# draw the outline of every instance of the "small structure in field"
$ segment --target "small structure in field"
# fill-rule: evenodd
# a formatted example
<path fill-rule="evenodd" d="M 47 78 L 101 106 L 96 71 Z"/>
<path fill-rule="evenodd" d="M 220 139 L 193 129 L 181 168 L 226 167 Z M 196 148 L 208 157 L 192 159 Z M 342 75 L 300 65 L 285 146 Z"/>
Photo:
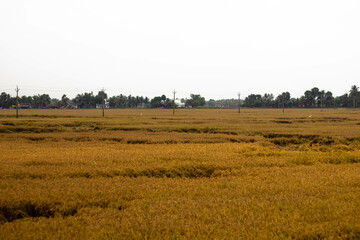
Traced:
<path fill-rule="evenodd" d="M 31 109 L 31 104 L 27 103 L 20 103 L 19 105 L 19 109 Z M 12 109 L 16 109 L 17 107 L 17 105 L 12 105 L 11 107 Z"/>
<path fill-rule="evenodd" d="M 107 109 L 111 108 L 110 107 L 109 102 L 105 102 L 104 104 L 104 108 Z M 102 108 L 102 104 L 96 104 L 96 109 L 101 109 Z"/>
<path fill-rule="evenodd" d="M 48 104 L 46 108 L 51 109 L 57 109 L 60 107 L 58 105 L 54 104 L 49 104 L 49 106 Z"/>

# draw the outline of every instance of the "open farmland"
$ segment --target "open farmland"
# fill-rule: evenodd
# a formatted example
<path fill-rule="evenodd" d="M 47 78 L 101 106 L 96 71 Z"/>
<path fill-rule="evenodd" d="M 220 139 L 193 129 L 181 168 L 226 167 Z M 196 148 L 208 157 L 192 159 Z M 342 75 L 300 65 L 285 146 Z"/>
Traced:
<path fill-rule="evenodd" d="M 259 109 L 253 110 L 245 109 L 239 114 L 234 110 L 180 109 L 172 117 L 172 110 L 159 109 L 155 110 L 146 109 L 120 110 L 111 109 L 105 111 L 105 118 L 101 118 L 101 110 L 21 110 L 19 119 L 14 118 L 14 110 L 0 110 L 0 239 L 341 239 L 360 239 L 360 110 L 326 109 L 321 113 L 319 109 L 285 110 L 284 114 L 279 110 Z"/>

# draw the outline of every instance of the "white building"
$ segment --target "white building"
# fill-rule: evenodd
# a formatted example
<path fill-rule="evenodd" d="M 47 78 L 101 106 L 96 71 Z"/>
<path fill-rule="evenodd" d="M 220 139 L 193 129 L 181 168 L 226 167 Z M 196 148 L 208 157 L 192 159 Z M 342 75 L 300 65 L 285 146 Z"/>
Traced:
<path fill-rule="evenodd" d="M 105 102 L 104 107 L 105 109 L 109 109 L 110 107 L 109 102 Z M 103 108 L 102 107 L 102 104 L 96 104 L 96 108 L 99 109 Z"/>
<path fill-rule="evenodd" d="M 185 103 L 183 103 L 178 99 L 176 99 L 175 102 L 176 107 L 181 108 L 185 108 Z"/>

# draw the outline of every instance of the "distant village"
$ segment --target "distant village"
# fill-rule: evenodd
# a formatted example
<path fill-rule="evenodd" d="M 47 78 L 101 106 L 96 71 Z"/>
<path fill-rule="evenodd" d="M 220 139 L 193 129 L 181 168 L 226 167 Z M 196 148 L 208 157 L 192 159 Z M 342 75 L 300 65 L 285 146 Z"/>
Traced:
<path fill-rule="evenodd" d="M 88 93 L 77 94 L 75 98 L 71 99 L 64 94 L 60 99 L 52 98 L 47 94 L 28 96 L 12 96 L 4 91 L 0 95 L 0 109 L 7 109 L 12 108 L 27 109 L 34 108 L 39 109 L 43 108 L 50 109 L 76 109 L 99 108 L 172 108 L 232 108 L 240 107 L 257 108 L 320 108 L 318 107 L 335 108 L 340 107 L 344 108 L 353 107 L 351 108 L 359 107 L 360 94 L 358 85 L 352 85 L 348 93 L 334 97 L 331 91 L 320 90 L 319 88 L 315 87 L 304 92 L 303 96 L 296 98 L 291 96 L 290 92 L 284 92 L 276 96 L 270 93 L 260 94 L 250 94 L 241 100 L 239 92 L 236 98 L 215 100 L 211 99 L 207 100 L 199 94 L 190 94 L 189 98 L 177 99 L 174 90 L 173 97 L 169 98 L 165 95 L 157 96 L 151 99 L 147 97 L 139 96 L 125 95 L 121 94 L 109 97 L 104 91 L 99 91 L 96 95 L 92 92 Z"/>

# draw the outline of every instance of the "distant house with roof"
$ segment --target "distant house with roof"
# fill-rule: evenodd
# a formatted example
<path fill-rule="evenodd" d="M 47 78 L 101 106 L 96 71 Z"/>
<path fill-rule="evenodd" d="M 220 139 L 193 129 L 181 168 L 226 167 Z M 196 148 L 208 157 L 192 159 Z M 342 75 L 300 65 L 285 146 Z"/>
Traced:
<path fill-rule="evenodd" d="M 58 105 L 54 104 L 49 104 L 49 106 L 48 104 L 46 108 L 51 109 L 57 109 L 60 107 Z"/>
<path fill-rule="evenodd" d="M 84 108 L 84 104 L 77 103 L 70 101 L 67 106 L 67 108 L 71 109 Z"/>
<path fill-rule="evenodd" d="M 109 109 L 110 107 L 109 102 L 105 102 L 104 104 L 104 108 Z M 96 104 L 96 108 L 99 109 L 103 108 L 102 107 L 102 104 Z"/>
<path fill-rule="evenodd" d="M 29 103 L 21 103 L 18 105 L 19 107 L 19 109 L 31 109 L 31 104 Z M 11 107 L 12 109 L 16 109 L 17 108 L 17 105 L 12 105 Z"/>
<path fill-rule="evenodd" d="M 181 100 L 176 99 L 175 102 L 176 107 L 181 108 L 185 108 L 185 102 L 181 102 Z"/>

